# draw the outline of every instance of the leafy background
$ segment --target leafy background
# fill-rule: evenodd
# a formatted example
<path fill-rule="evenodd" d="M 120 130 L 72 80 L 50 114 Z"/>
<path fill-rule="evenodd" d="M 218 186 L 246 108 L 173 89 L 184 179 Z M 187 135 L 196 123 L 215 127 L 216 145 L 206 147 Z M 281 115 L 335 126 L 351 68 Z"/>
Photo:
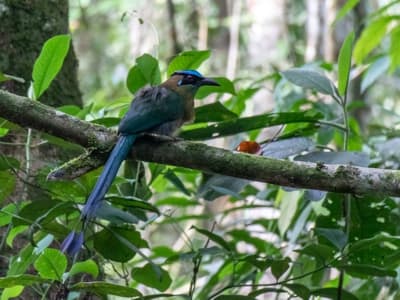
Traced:
<path fill-rule="evenodd" d="M 17 297 L 26 289 L 31 289 L 44 300 L 51 289 L 70 291 L 69 299 L 76 299 L 86 293 L 138 299 L 267 299 L 272 298 L 398 299 L 400 252 L 398 199 L 379 195 L 343 195 L 314 190 L 296 190 L 170 166 L 126 160 L 106 199 L 110 205 L 102 208 L 86 239 L 85 246 L 78 257 L 70 258 L 59 251 L 60 242 L 79 221 L 79 204 L 83 204 L 101 170 L 95 170 L 73 181 L 49 182 L 44 179 L 54 164 L 46 165 L 38 174 L 38 184 L 48 197 L 36 199 L 24 194 L 16 203 L 7 201 L 20 182 L 16 170 L 27 167 L 23 160 L 10 156 L 0 155 L 0 198 L 3 203 L 0 214 L 0 225 L 5 231 L 0 244 L 2 251 L 16 247 L 15 241 L 22 236 L 27 239 L 15 255 L 6 255 L 8 266 L 5 276 L 1 277 L 2 299 Z M 337 55 L 331 61 L 316 57 L 311 63 L 304 60 L 305 32 L 299 32 L 306 14 L 304 3 L 295 0 L 292 9 L 301 13 L 289 16 L 291 27 L 282 43 L 282 62 L 267 68 L 252 65 L 250 51 L 243 50 L 250 26 L 243 8 L 241 17 L 239 46 L 241 65 L 233 74 L 223 68 L 224 56 L 217 50 L 197 50 L 195 34 L 178 26 L 183 50 L 171 57 L 169 49 L 160 41 L 165 33 L 158 11 L 154 17 L 143 17 L 124 0 L 119 5 L 105 0 L 96 8 L 87 0 L 78 7 L 71 5 L 71 35 L 59 35 L 46 42 L 34 65 L 30 97 L 38 101 L 58 73 L 72 41 L 76 43 L 81 64 L 81 86 L 86 95 L 85 107 L 67 105 L 57 109 L 80 118 L 109 127 L 116 126 L 128 108 L 133 94 L 144 85 L 157 85 L 175 70 L 197 68 L 207 75 L 216 75 L 221 88 L 209 87 L 199 90 L 195 122 L 183 127 L 180 137 L 233 149 L 243 140 L 257 141 L 261 149 L 255 154 L 284 159 L 398 169 L 399 163 L 398 111 L 397 90 L 399 55 L 395 46 L 400 38 L 398 9 L 399 1 L 390 1 L 364 17 L 362 31 L 351 27 L 341 42 Z M 129 29 L 142 35 L 144 46 L 133 55 L 129 53 L 123 36 Z M 353 14 L 358 1 L 350 1 L 337 11 L 334 27 Z M 218 38 L 219 7 L 214 6 L 207 17 L 209 32 Z M 41 139 L 53 146 L 79 151 L 83 149 L 44 134 Z M 187 22 L 187 7 L 176 1 L 177 22 Z M 0 135 L 5 137 L 14 126 L 1 119 Z M 104 22 L 118 23 L 104 32 L 99 16 L 105 17 Z M 370 111 L 365 122 L 356 115 L 359 109 Z M 1 74 L 0 81 L 14 80 L 19 74 Z M 273 109 L 266 99 L 265 90 L 273 94 Z M 358 99 L 352 89 L 358 86 L 363 95 Z M 84 44 L 87 37 L 103 46 L 94 48 L 95 43 Z M 297 47 L 290 47 L 294 37 Z M 105 36 L 109 43 L 98 41 Z M 149 37 L 159 42 L 149 43 Z"/>

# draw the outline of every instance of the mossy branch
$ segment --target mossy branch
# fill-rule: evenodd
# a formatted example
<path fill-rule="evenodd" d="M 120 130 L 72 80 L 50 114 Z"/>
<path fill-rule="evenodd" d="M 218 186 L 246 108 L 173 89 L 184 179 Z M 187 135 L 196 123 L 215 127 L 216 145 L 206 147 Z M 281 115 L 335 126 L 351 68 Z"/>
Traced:
<path fill-rule="evenodd" d="M 140 160 L 184 167 L 214 173 L 257 181 L 272 183 L 277 185 L 358 194 L 378 194 L 396 196 L 400 196 L 400 171 L 390 170 L 357 167 L 348 165 L 334 165 L 320 164 L 271 159 L 253 155 L 244 154 L 208 146 L 204 144 L 183 141 L 175 142 L 158 141 L 154 138 L 143 137 L 136 142 L 132 152 L 133 158 Z M 103 164 L 116 137 L 115 132 L 98 125 L 93 124 L 59 112 L 52 108 L 35 101 L 0 90 L 0 116 L 23 127 L 28 127 L 51 134 L 90 149 L 94 149 L 68 165 L 52 173 L 52 178 L 72 178 L 76 175 L 80 175 Z"/>

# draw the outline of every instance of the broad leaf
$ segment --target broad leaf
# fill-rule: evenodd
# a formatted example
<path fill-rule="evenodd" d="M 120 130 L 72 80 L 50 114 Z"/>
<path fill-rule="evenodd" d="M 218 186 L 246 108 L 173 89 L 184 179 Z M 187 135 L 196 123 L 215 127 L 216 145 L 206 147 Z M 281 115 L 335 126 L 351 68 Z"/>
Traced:
<path fill-rule="evenodd" d="M 397 276 L 397 272 L 393 270 L 375 266 L 376 265 L 358 264 L 352 264 L 350 265 L 344 265 L 334 266 L 337 268 L 344 271 L 354 277 L 363 278 L 365 278 L 369 276 L 384 277 L 388 276 L 391 277 L 395 277 Z"/>
<path fill-rule="evenodd" d="M 374 21 L 367 26 L 363 31 L 354 48 L 354 56 L 356 63 L 361 64 L 364 59 L 373 49 L 379 45 L 387 31 L 387 29 L 392 20 L 392 17 L 383 17 Z"/>
<path fill-rule="evenodd" d="M 351 61 L 352 53 L 354 38 L 354 32 L 350 32 L 344 41 L 339 53 L 338 62 L 338 90 L 340 95 L 343 96 L 346 94 L 347 89 L 349 80 L 349 76 L 351 67 Z"/>
<path fill-rule="evenodd" d="M 308 287 L 302 284 L 296 283 L 288 283 L 283 285 L 288 288 L 292 291 L 299 297 L 305 300 L 308 300 L 310 296 L 311 291 L 310 290 Z"/>
<path fill-rule="evenodd" d="M 390 67 L 390 72 L 393 73 L 400 64 L 400 52 L 398 48 L 398 46 L 400 43 L 400 26 L 396 26 L 392 31 L 390 35 L 391 41 L 390 45 L 389 54 L 391 62 Z"/>
<path fill-rule="evenodd" d="M 60 70 L 62 66 L 69 49 L 71 39 L 70 35 L 58 35 L 53 37 L 46 41 L 37 60 L 35 61 L 32 74 L 33 82 L 33 88 L 35 99 L 39 99 L 39 98 L 47 89 Z"/>
<path fill-rule="evenodd" d="M 168 72 L 167 70 L 168 76 L 169 76 L 176 71 L 192 69 L 196 69 L 206 60 L 210 57 L 211 52 L 209 50 L 206 50 L 202 51 L 190 51 L 182 52 L 171 61 L 168 67 Z"/>
<path fill-rule="evenodd" d="M 296 85 L 306 88 L 313 89 L 323 94 L 331 95 L 332 96 L 336 96 L 338 93 L 336 88 L 332 81 L 331 81 L 324 75 L 316 71 L 303 68 L 294 68 L 280 73 L 288 80 Z"/>
<path fill-rule="evenodd" d="M 225 121 L 209 125 L 205 125 L 201 127 L 193 129 L 186 129 L 180 133 L 180 137 L 190 140 L 200 140 L 216 138 L 235 134 L 277 125 L 293 123 L 300 123 L 304 122 L 317 123 L 324 115 L 314 111 L 306 111 L 304 112 L 272 113 L 248 117 Z"/>
<path fill-rule="evenodd" d="M 311 292 L 311 295 L 316 296 L 322 297 L 334 300 L 336 300 L 338 296 L 338 291 L 336 287 L 334 288 L 324 288 L 316 289 Z M 342 294 L 342 300 L 359 300 L 356 296 L 349 292 L 343 289 L 341 292 Z"/>
<path fill-rule="evenodd" d="M 316 228 L 315 230 L 317 234 L 324 237 L 328 240 L 339 250 L 343 249 L 346 244 L 347 244 L 347 237 L 345 233 L 341 230 L 337 229 L 325 228 Z"/>
<path fill-rule="evenodd" d="M 271 271 L 277 281 L 278 281 L 281 276 L 288 270 L 290 266 L 289 263 L 292 261 L 288 258 L 283 258 L 285 259 L 278 260 L 274 260 L 271 265 Z"/>
<path fill-rule="evenodd" d="M 94 235 L 94 246 L 97 251 L 105 258 L 120 262 L 126 262 L 135 256 L 136 252 L 133 248 L 142 248 L 147 247 L 147 242 L 141 238 L 140 233 L 130 228 L 127 228 L 112 226 L 104 229 Z M 130 248 L 129 242 L 132 246 Z"/>
<path fill-rule="evenodd" d="M 69 276 L 72 276 L 79 273 L 87 273 L 93 276 L 94 278 L 98 276 L 99 272 L 99 270 L 97 264 L 92 260 L 91 259 L 84 261 L 75 263 L 71 268 L 69 272 Z"/>
<path fill-rule="evenodd" d="M 148 84 L 152 86 L 158 85 L 161 81 L 161 75 L 159 67 L 158 60 L 148 54 L 144 54 L 136 59 L 136 63 L 130 70 L 127 77 L 127 86 L 130 92 L 134 93 L 144 86 Z"/>
<path fill-rule="evenodd" d="M 197 226 L 192 226 L 196 231 L 202 234 L 208 238 L 210 240 L 214 242 L 220 246 L 227 251 L 230 252 L 233 250 L 231 246 L 220 236 L 210 231 L 196 227 Z"/>
<path fill-rule="evenodd" d="M 16 179 L 14 174 L 8 170 L 4 170 L 6 171 L 0 171 L 0 183 L 1 181 L 0 190 L 0 202 L 4 200 L 13 192 L 16 185 Z"/>
<path fill-rule="evenodd" d="M 217 101 L 213 103 L 201 106 L 196 108 L 195 111 L 195 123 L 202 122 L 217 122 L 224 121 L 236 118 L 238 117 L 238 115 L 226 108 L 224 105 Z"/>
<path fill-rule="evenodd" d="M 360 0 L 349 0 L 345 2 L 345 3 L 340 9 L 337 13 L 334 21 L 332 25 L 332 27 L 334 27 L 337 21 L 341 20 L 346 14 L 358 4 Z"/>
<path fill-rule="evenodd" d="M 64 254 L 59 251 L 60 250 L 48 248 L 43 251 L 43 252 L 34 263 L 35 268 L 39 273 L 42 278 L 62 281 L 62 276 L 66 269 L 67 265 L 67 260 Z"/>
<path fill-rule="evenodd" d="M 34 275 L 24 274 L 23 275 L 19 275 L 3 277 L 0 277 L 0 288 L 6 288 L 16 286 L 29 286 L 34 284 L 51 283 L 51 280 Z"/>
<path fill-rule="evenodd" d="M 213 77 L 212 79 L 219 83 L 219 86 L 202 86 L 196 94 L 196 98 L 198 99 L 202 99 L 208 96 L 213 93 L 225 93 L 233 95 L 236 95 L 236 93 L 234 85 L 232 81 L 224 77 Z"/>
<path fill-rule="evenodd" d="M 141 267 L 132 268 L 131 274 L 133 279 L 138 282 L 150 287 L 154 288 L 160 291 L 165 291 L 170 286 L 172 281 L 170 276 L 165 270 L 161 268 L 156 265 L 146 264 L 145 266 Z"/>
<path fill-rule="evenodd" d="M 137 290 L 133 288 L 121 285 L 114 284 L 100 281 L 102 282 L 82 282 L 74 284 L 70 289 L 72 291 L 85 291 L 96 294 L 101 295 L 113 295 L 123 297 L 139 297 L 143 295 Z"/>

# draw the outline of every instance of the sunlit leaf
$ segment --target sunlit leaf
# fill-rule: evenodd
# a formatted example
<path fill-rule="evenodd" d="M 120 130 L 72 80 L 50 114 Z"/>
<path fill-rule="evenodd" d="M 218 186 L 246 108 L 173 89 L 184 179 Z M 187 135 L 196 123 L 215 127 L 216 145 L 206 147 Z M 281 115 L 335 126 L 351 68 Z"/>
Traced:
<path fill-rule="evenodd" d="M 65 272 L 67 265 L 67 260 L 64 254 L 59 251 L 60 250 L 48 248 L 43 251 L 43 252 L 34 263 L 35 268 L 39 273 L 42 278 L 50 279 L 55 280 L 59 280 L 61 281 L 63 273 Z"/>
<path fill-rule="evenodd" d="M 168 72 L 167 70 L 168 76 L 169 76 L 176 71 L 193 69 L 197 69 L 202 63 L 210 57 L 211 52 L 208 50 L 204 50 L 202 51 L 189 51 L 183 52 L 176 56 L 170 63 L 168 67 Z"/>
<path fill-rule="evenodd" d="M 127 77 L 127 86 L 130 92 L 134 93 L 147 84 L 153 86 L 158 85 L 161 81 L 161 75 L 159 67 L 158 60 L 150 55 L 148 54 L 144 54 L 136 59 L 136 63 L 130 70 Z"/>
<path fill-rule="evenodd" d="M 393 18 L 388 16 L 389 17 L 384 17 L 377 19 L 369 24 L 362 32 L 361 36 L 356 43 L 354 49 L 354 56 L 356 63 L 361 64 L 365 58 L 373 49 L 379 45 L 387 31 L 387 29 Z"/>
<path fill-rule="evenodd" d="M 340 95 L 343 96 L 345 95 L 347 90 L 349 78 L 351 67 L 351 61 L 352 53 L 354 38 L 355 37 L 354 32 L 350 32 L 344 41 L 339 53 L 338 62 L 338 90 Z"/>
<path fill-rule="evenodd" d="M 360 0 L 347 0 L 337 13 L 334 21 L 332 25 L 333 26 L 335 26 L 336 22 L 340 20 L 351 10 L 357 5 Z"/>
<path fill-rule="evenodd" d="M 35 99 L 39 99 L 39 98 L 47 89 L 50 85 L 53 80 L 61 69 L 65 58 L 68 52 L 70 45 L 71 35 L 58 35 L 53 37 L 46 41 L 43 47 L 39 56 L 35 62 L 33 68 L 32 74 L 33 82 L 33 87 Z"/>
<path fill-rule="evenodd" d="M 232 81 L 227 78 L 223 77 L 212 77 L 212 79 L 219 83 L 219 86 L 202 86 L 196 94 L 196 98 L 198 99 L 202 99 L 214 93 L 225 93 L 233 95 L 236 95 L 236 93 L 234 85 Z"/>
<path fill-rule="evenodd" d="M 91 259 L 84 261 L 80 262 L 76 262 L 71 268 L 69 272 L 69 276 L 72 276 L 79 273 L 87 273 L 93 276 L 93 277 L 97 277 L 99 273 L 99 270 L 97 264 L 92 260 Z"/>

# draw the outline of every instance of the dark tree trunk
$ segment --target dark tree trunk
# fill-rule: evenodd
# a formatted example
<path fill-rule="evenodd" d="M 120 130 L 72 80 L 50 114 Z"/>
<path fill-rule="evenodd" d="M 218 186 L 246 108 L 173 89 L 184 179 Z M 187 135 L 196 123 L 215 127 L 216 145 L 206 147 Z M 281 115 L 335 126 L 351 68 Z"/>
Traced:
<path fill-rule="evenodd" d="M 26 96 L 31 82 L 33 65 L 35 60 L 38 56 L 45 41 L 55 35 L 68 33 L 68 0 L 51 1 L 17 0 L 0 0 L 0 71 L 6 74 L 16 76 L 24 79 L 25 83 L 14 81 L 8 81 L 0 84 L 1 88 L 17 94 Z M 43 165 L 60 160 L 60 156 L 64 156 L 59 149 L 52 145 L 45 145 L 33 148 L 29 147 L 30 161 L 29 176 L 24 172 L 27 158 L 25 144 L 27 140 L 27 131 L 22 129 L 15 129 L 0 140 L 0 153 L 17 158 L 21 163 L 21 169 L 17 176 L 34 184 L 37 172 Z M 70 104 L 82 106 L 81 94 L 78 86 L 77 71 L 78 65 L 72 44 L 62 69 L 45 93 L 41 96 L 40 101 L 55 107 Z M 21 234 L 14 240 L 13 248 L 9 248 L 5 243 L 1 243 L 0 276 L 6 276 L 9 265 L 9 259 L 29 243 L 28 235 Z M 24 200 L 35 200 L 47 197 L 40 189 L 30 187 L 18 179 L 14 192 L 5 203 L 12 201 L 17 204 Z M 38 295 L 30 289 L 25 289 L 18 299 L 37 299 Z M 31 145 L 39 142 L 40 134 L 32 131 L 31 138 Z M 46 298 L 55 299 L 58 288 L 56 287 L 48 293 Z M 0 232 L 1 238 L 6 236 L 8 229 L 2 228 Z"/>

